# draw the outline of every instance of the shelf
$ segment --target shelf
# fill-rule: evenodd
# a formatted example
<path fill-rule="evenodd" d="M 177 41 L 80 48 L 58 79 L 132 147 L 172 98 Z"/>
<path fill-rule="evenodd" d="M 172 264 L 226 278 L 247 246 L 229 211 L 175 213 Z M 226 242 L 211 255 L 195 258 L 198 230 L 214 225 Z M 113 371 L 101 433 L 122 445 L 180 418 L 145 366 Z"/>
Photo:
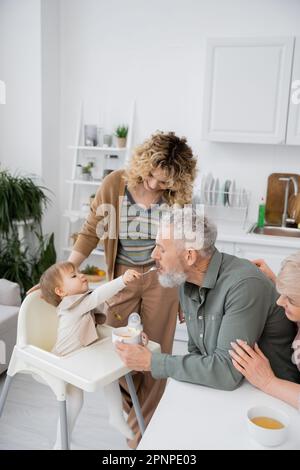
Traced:
<path fill-rule="evenodd" d="M 88 282 L 89 289 L 93 289 L 93 290 L 100 286 L 100 285 L 104 284 L 108 282 L 106 278 L 104 280 L 100 281 L 97 283 Z"/>
<path fill-rule="evenodd" d="M 70 222 L 75 222 L 79 220 L 84 220 L 88 216 L 89 212 L 85 212 L 73 210 L 68 210 L 63 213 L 64 218 L 65 217 L 66 217 L 72 221 Z"/>
<path fill-rule="evenodd" d="M 225 210 L 247 210 L 248 206 L 249 205 L 244 205 L 240 206 L 232 205 L 214 204 L 203 204 L 203 205 L 205 209 L 210 208 L 221 208 Z"/>
<path fill-rule="evenodd" d="M 87 180 L 75 179 L 73 180 L 66 180 L 66 183 L 70 184 L 83 185 L 99 186 L 102 182 L 102 180 Z"/>
<path fill-rule="evenodd" d="M 65 252 L 71 252 L 73 248 L 71 239 L 73 232 L 78 232 L 80 224 L 87 218 L 90 213 L 90 207 L 88 193 L 92 194 L 102 187 L 102 183 L 104 179 L 103 174 L 108 173 L 106 170 L 110 169 L 112 171 L 122 168 L 126 164 L 132 148 L 133 126 L 135 110 L 135 102 L 133 101 L 129 118 L 128 119 L 128 133 L 126 147 L 118 148 L 118 141 L 114 140 L 110 141 L 111 146 L 103 146 L 102 140 L 98 142 L 102 144 L 101 146 L 88 146 L 84 144 L 89 141 L 84 140 L 84 127 L 85 123 L 84 118 L 84 104 L 82 100 L 77 123 L 75 139 L 70 140 L 74 144 L 66 146 L 73 160 L 72 169 L 66 176 L 63 183 L 69 185 L 69 199 L 68 204 L 62 212 L 64 219 L 64 225 L 66 226 L 65 241 L 61 250 Z M 90 174 L 91 179 L 83 179 L 84 174 L 78 168 L 89 161 L 93 161 L 95 169 L 92 170 Z M 98 262 L 104 264 L 104 253 L 103 249 L 94 249 L 90 255 L 99 257 Z M 101 119 L 106 120 L 106 116 L 101 116 Z"/>
<path fill-rule="evenodd" d="M 91 253 L 90 255 L 92 255 L 104 257 L 104 251 L 100 249 L 94 249 Z M 71 252 L 73 249 L 73 247 L 65 247 L 64 246 L 63 251 L 66 251 Z"/>
<path fill-rule="evenodd" d="M 113 147 L 106 147 L 88 146 L 70 146 L 72 145 L 68 146 L 69 149 L 78 150 L 96 151 L 100 151 L 108 153 L 115 152 L 122 152 L 120 153 L 126 152 L 127 148 L 128 147 L 123 148 Z"/>
<path fill-rule="evenodd" d="M 20 220 L 18 221 L 14 220 L 12 221 L 13 225 L 18 226 L 18 227 L 21 226 L 28 226 L 33 224 L 34 223 L 34 219 L 30 218 L 32 219 L 27 219 L 26 221 Z"/>

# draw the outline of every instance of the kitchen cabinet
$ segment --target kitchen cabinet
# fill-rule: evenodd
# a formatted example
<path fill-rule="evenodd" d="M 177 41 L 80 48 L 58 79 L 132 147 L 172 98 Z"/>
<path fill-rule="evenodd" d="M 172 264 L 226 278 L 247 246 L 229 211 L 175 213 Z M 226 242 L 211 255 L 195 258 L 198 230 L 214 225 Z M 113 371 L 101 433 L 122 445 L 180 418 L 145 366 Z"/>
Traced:
<path fill-rule="evenodd" d="M 259 259 L 264 259 L 273 271 L 277 274 L 280 270 L 281 262 L 288 256 L 298 250 L 294 247 L 280 247 L 276 246 L 253 243 L 241 242 L 229 242 L 220 240 L 216 242 L 216 246 L 219 251 L 225 253 L 234 255 L 238 257 L 243 258 L 250 260 Z"/>
<path fill-rule="evenodd" d="M 295 248 L 281 248 L 272 246 L 258 245 L 257 244 L 237 243 L 235 246 L 235 256 L 246 259 L 251 260 L 263 258 L 266 262 L 275 273 L 278 274 L 282 261 L 289 255 L 297 251 Z"/>
<path fill-rule="evenodd" d="M 206 74 L 205 78 L 203 102 L 203 137 L 208 140 L 213 141 L 255 143 L 282 144 L 286 142 L 291 80 L 294 56 L 294 37 L 274 37 L 254 38 L 212 38 L 207 40 Z M 289 119 L 289 124 L 297 127 L 296 138 L 300 137 L 299 109 L 292 108 L 292 115 Z M 297 69 L 300 65 L 295 63 L 294 72 L 299 75 Z M 288 135 L 293 134 L 290 138 L 294 137 L 292 129 Z M 299 48 L 297 43 L 297 54 Z"/>
<path fill-rule="evenodd" d="M 292 76 L 291 87 L 291 98 L 289 102 L 289 112 L 287 132 L 287 138 L 286 143 L 293 145 L 300 145 L 300 37 L 297 37 L 295 43 L 294 56 Z"/>
<path fill-rule="evenodd" d="M 216 248 L 221 252 L 229 254 L 234 255 L 235 251 L 235 248 L 234 243 L 221 241 L 217 241 L 216 244 Z"/>

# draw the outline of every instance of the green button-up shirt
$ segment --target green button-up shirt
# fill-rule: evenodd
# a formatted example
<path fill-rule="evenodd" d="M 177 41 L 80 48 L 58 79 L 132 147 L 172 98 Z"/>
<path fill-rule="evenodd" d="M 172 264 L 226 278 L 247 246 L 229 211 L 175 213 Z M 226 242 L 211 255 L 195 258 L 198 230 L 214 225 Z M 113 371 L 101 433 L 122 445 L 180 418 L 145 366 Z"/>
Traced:
<path fill-rule="evenodd" d="M 234 368 L 228 350 L 232 349 L 230 343 L 238 339 L 242 339 L 253 345 L 256 341 L 270 361 L 274 373 L 280 378 L 295 382 L 299 382 L 300 377 L 297 368 L 291 361 L 292 350 L 291 346 L 296 333 L 296 325 L 287 319 L 283 309 L 275 304 L 278 296 L 274 285 L 258 268 L 248 261 L 215 250 L 206 273 L 201 287 L 187 282 L 180 289 L 180 300 L 182 308 L 185 313 L 189 339 L 188 344 L 189 354 L 182 356 L 154 353 L 152 357 L 151 371 L 154 378 L 163 378 L 170 377 L 182 381 L 209 386 L 215 388 L 229 390 L 236 388 L 242 379 L 242 375 Z"/>

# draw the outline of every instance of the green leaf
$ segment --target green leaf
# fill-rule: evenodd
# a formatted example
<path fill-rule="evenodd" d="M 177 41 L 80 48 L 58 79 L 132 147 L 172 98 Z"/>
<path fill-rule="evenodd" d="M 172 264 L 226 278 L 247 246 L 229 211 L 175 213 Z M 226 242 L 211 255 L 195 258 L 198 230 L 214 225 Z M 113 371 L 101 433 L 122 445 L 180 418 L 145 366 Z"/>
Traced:
<path fill-rule="evenodd" d="M 123 126 L 118 126 L 115 132 L 115 135 L 119 138 L 126 138 L 128 133 L 128 126 L 122 125 Z"/>
<path fill-rule="evenodd" d="M 0 278 L 5 278 L 19 284 L 21 289 L 22 296 L 24 296 L 27 290 L 39 281 L 41 275 L 48 267 L 56 262 L 56 254 L 54 244 L 54 233 L 48 237 L 43 235 L 41 225 L 43 213 L 50 201 L 48 197 L 45 193 L 48 189 L 42 186 L 35 184 L 30 178 L 11 175 L 7 170 L 0 171 Z M 28 249 L 27 240 L 20 240 L 16 222 L 23 221 L 26 227 L 31 220 L 31 228 L 36 235 L 37 248 L 35 253 L 31 254 Z"/>

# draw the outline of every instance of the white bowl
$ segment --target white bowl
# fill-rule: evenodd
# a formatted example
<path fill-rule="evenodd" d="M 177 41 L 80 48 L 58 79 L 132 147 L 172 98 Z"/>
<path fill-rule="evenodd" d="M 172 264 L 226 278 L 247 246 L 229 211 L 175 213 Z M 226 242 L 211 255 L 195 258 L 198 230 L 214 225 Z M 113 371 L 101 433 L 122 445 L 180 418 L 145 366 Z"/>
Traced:
<path fill-rule="evenodd" d="M 113 329 L 112 334 L 112 341 L 113 343 L 120 342 L 127 344 L 140 344 L 141 342 L 141 334 L 139 330 L 135 330 L 132 328 L 124 327 L 121 327 Z"/>
<path fill-rule="evenodd" d="M 258 407 L 254 407 L 248 410 L 247 415 L 247 423 L 249 432 L 254 439 L 259 443 L 264 446 L 270 447 L 277 446 L 281 445 L 287 439 L 288 433 L 288 428 L 290 423 L 290 419 L 286 413 L 264 406 L 260 406 Z M 264 428 L 254 423 L 250 420 L 256 417 L 261 417 L 265 417 L 272 418 L 282 423 L 284 427 L 280 429 L 270 429 Z"/>

